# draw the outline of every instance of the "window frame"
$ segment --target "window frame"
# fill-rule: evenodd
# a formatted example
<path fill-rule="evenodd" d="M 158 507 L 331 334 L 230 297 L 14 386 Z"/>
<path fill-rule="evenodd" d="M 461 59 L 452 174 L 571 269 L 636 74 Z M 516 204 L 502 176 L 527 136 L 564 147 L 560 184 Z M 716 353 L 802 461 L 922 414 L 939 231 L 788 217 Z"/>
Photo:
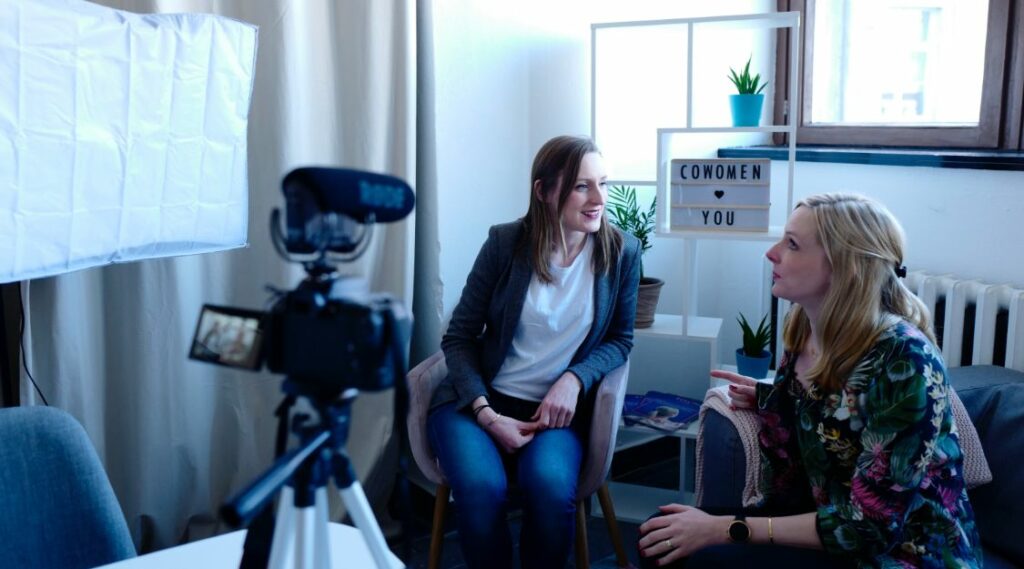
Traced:
<path fill-rule="evenodd" d="M 1024 37 L 1024 0 L 989 0 L 988 24 L 979 125 L 970 127 L 914 126 L 809 125 L 805 122 L 809 118 L 812 101 L 813 37 L 815 0 L 778 0 L 778 11 L 799 11 L 801 15 L 799 64 L 800 79 L 797 115 L 797 141 L 801 144 L 856 146 L 934 147 L 1021 150 L 1024 111 L 1024 48 L 1020 45 Z M 786 124 L 788 109 L 789 50 L 793 47 L 788 30 L 780 30 L 776 61 L 776 86 L 787 86 L 776 90 L 774 116 L 775 124 Z M 785 135 L 777 135 L 774 142 L 779 143 L 785 141 Z"/>

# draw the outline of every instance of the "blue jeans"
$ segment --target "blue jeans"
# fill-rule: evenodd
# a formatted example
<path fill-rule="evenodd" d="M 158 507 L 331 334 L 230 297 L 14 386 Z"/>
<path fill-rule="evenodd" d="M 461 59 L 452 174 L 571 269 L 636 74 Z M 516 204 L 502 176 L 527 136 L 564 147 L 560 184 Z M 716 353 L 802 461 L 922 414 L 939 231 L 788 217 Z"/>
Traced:
<path fill-rule="evenodd" d="M 575 534 L 576 490 L 582 456 L 582 438 L 574 428 L 552 429 L 537 433 L 533 440 L 513 455 L 507 455 L 475 421 L 471 414 L 457 411 L 453 402 L 432 410 L 427 425 L 430 442 L 452 489 L 462 552 L 469 568 L 499 569 L 512 567 L 513 548 L 507 521 L 509 480 L 517 480 L 522 496 L 523 516 L 520 543 L 521 566 L 533 569 L 561 568 L 566 565 Z M 504 415 L 521 417 L 528 409 L 518 413 L 505 403 L 505 398 L 491 396 L 489 400 L 492 406 Z"/>

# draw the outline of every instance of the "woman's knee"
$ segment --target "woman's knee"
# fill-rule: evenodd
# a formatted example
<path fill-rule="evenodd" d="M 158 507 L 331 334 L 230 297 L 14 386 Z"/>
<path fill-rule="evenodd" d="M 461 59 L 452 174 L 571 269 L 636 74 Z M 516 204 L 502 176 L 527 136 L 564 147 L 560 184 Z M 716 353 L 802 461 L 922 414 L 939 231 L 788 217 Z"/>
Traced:
<path fill-rule="evenodd" d="M 490 504 L 501 505 L 508 500 L 508 486 L 503 473 L 465 472 L 459 478 L 450 480 L 454 499 L 456 503 L 471 504 L 478 506 L 485 506 Z"/>
<path fill-rule="evenodd" d="M 442 470 L 458 500 L 460 494 L 467 499 L 488 501 L 493 497 L 503 497 L 507 489 L 506 476 L 502 459 L 492 439 L 469 418 L 454 410 L 454 405 L 450 404 L 435 411 L 427 420 L 431 444 Z"/>
<path fill-rule="evenodd" d="M 521 472 L 519 482 L 526 500 L 530 503 L 553 508 L 565 506 L 573 507 L 577 499 L 576 491 L 579 473 L 577 469 L 570 471 L 559 465 L 547 465 L 547 468 L 540 468 L 530 472 Z"/>
<path fill-rule="evenodd" d="M 580 441 L 567 430 L 563 432 L 542 433 L 545 437 L 538 437 L 532 444 L 538 447 L 534 449 L 527 449 L 518 468 L 519 483 L 528 499 L 535 502 L 550 502 L 554 504 L 575 504 L 578 479 L 580 474 L 581 458 Z"/>

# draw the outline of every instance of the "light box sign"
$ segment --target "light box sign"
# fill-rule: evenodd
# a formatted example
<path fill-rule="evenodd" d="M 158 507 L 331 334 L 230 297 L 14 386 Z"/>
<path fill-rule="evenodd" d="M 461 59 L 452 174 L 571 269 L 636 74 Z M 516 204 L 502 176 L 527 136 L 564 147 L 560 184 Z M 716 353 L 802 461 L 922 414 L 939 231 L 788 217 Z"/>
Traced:
<path fill-rule="evenodd" d="M 214 251 L 245 245 L 248 215 L 247 124 L 255 67 L 257 28 L 250 24 L 217 16 L 194 14 L 137 15 L 75 0 L 0 0 L 0 171 L 0 282 L 37 278 L 110 263 Z"/>
<path fill-rule="evenodd" d="M 770 159 L 672 159 L 671 164 L 671 197 L 670 224 L 673 229 L 689 230 L 694 229 L 744 231 L 767 231 L 770 205 Z"/>

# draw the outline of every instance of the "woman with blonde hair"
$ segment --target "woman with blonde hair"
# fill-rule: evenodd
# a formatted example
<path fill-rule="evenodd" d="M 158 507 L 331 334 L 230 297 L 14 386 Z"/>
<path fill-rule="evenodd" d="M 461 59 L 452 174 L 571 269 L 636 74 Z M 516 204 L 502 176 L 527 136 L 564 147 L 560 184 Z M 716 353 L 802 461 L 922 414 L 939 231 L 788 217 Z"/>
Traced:
<path fill-rule="evenodd" d="M 979 538 L 962 473 L 963 458 L 949 403 L 944 363 L 936 346 L 928 309 L 903 285 L 904 234 L 899 224 L 884 206 L 858 195 L 826 194 L 803 199 L 790 216 L 782 239 L 766 252 L 773 267 L 773 294 L 795 303 L 784 326 L 785 353 L 773 385 L 719 370 L 711 375 L 730 381 L 730 395 L 735 408 L 756 410 L 761 420 L 762 489 L 765 499 L 760 508 L 737 512 L 711 512 L 672 503 L 641 526 L 639 546 L 645 566 L 707 567 L 749 563 L 759 566 L 978 567 L 982 564 Z"/>

